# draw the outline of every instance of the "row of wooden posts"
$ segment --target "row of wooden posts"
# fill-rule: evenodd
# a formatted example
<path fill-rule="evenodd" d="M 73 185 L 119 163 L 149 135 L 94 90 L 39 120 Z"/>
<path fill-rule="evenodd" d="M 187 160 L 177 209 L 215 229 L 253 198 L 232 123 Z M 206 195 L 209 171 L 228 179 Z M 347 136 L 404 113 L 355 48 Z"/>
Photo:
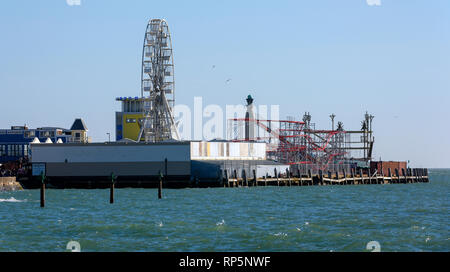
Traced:
<path fill-rule="evenodd" d="M 395 168 L 395 175 L 392 175 L 391 169 L 388 169 L 388 175 L 384 176 L 382 172 L 380 174 L 376 173 L 371 174 L 370 169 L 365 176 L 361 168 L 357 176 L 354 168 L 348 176 L 344 169 L 342 174 L 336 171 L 334 177 L 330 171 L 326 177 L 321 170 L 318 175 L 313 176 L 310 169 L 307 176 L 300 175 L 294 176 L 288 169 L 283 176 L 274 168 L 274 177 L 270 177 L 266 176 L 262 178 L 257 178 L 256 174 L 256 170 L 253 170 L 253 178 L 247 178 L 247 174 L 245 170 L 242 171 L 242 177 L 238 178 L 237 170 L 233 170 L 233 175 L 230 177 L 227 170 L 224 171 L 225 180 L 224 187 L 259 186 L 302 186 L 325 185 L 346 185 L 369 184 L 376 184 L 429 182 L 427 169 L 401 169 L 402 175 L 399 174 L 399 170 Z M 45 191 L 46 187 L 45 183 L 46 177 L 42 172 L 41 177 L 40 202 L 41 207 L 45 207 Z M 159 175 L 158 198 L 162 198 L 163 179 L 167 174 L 167 159 L 165 162 L 165 176 L 160 170 Z M 111 176 L 110 193 L 110 203 L 114 204 L 114 191 L 117 178 L 112 172 Z"/>
<path fill-rule="evenodd" d="M 46 178 L 43 174 L 41 177 L 40 198 L 40 205 L 42 208 L 45 207 L 45 192 L 46 188 L 45 181 Z M 117 177 L 113 174 L 111 174 L 110 195 L 110 204 L 114 204 L 114 198 L 115 184 L 117 180 Z M 160 172 L 159 178 L 158 195 L 158 199 L 162 199 L 162 194 L 163 182 L 164 176 Z"/>
<path fill-rule="evenodd" d="M 46 187 L 45 182 L 46 178 L 44 174 L 42 172 L 41 174 L 41 178 L 40 197 L 40 205 L 43 209 L 45 206 L 45 191 Z M 165 161 L 165 172 L 164 170 L 165 176 L 160 170 L 159 175 L 159 176 L 158 197 L 158 199 L 162 199 L 162 195 L 163 181 L 164 177 L 167 176 L 167 158 Z M 114 196 L 115 186 L 117 179 L 117 175 L 116 177 L 114 173 L 111 173 L 110 194 L 110 204 L 114 204 Z"/>
<path fill-rule="evenodd" d="M 237 176 L 237 170 L 233 170 L 231 176 L 226 169 L 223 174 L 225 178 L 224 187 L 236 187 L 245 186 L 249 187 L 254 186 L 302 186 L 325 185 L 347 185 L 370 184 L 389 184 L 406 183 L 429 182 L 427 169 L 401 169 L 401 176 L 398 169 L 394 169 L 396 175 L 393 175 L 391 169 L 388 169 L 388 176 L 378 172 L 371 173 L 369 169 L 367 174 L 364 174 L 362 168 L 356 173 L 355 169 L 351 169 L 351 173 L 347 174 L 345 170 L 341 173 L 336 171 L 334 175 L 329 171 L 326 176 L 321 170 L 318 175 L 312 175 L 311 169 L 308 171 L 308 175 L 293 175 L 288 169 L 284 175 L 282 175 L 274 168 L 274 177 L 270 177 L 267 175 L 261 178 L 257 178 L 256 173 L 256 169 L 252 171 L 253 177 L 249 178 L 247 175 L 246 170 L 242 170 L 241 178 Z"/>

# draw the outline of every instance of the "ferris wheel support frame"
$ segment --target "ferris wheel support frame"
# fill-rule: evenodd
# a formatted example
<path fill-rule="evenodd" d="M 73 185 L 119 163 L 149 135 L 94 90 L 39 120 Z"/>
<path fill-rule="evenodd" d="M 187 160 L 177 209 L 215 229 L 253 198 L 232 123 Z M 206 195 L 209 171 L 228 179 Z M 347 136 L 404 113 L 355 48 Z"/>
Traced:
<path fill-rule="evenodd" d="M 162 19 L 152 19 L 148 22 L 145 34 L 142 55 L 141 84 L 141 94 L 144 101 L 144 116 L 143 121 L 138 123 L 141 127 L 137 140 L 139 143 L 144 135 L 145 142 L 159 142 L 167 140 L 180 140 L 179 134 L 177 129 L 173 115 L 173 110 L 175 103 L 175 82 L 173 53 L 171 35 L 167 22 Z"/>

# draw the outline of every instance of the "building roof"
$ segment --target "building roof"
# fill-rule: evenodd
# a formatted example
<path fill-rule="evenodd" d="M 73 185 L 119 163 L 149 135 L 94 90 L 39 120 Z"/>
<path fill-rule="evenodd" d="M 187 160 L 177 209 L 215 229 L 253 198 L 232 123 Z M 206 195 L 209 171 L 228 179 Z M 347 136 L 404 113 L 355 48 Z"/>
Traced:
<path fill-rule="evenodd" d="M 77 120 L 76 118 L 70 130 L 77 130 L 86 131 L 88 130 L 84 122 L 81 118 L 78 118 Z"/>

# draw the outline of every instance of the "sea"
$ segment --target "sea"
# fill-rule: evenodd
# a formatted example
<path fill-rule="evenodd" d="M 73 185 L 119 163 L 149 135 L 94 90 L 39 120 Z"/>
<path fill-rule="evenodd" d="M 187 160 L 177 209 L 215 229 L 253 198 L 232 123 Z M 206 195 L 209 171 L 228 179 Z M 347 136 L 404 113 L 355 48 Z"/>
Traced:
<path fill-rule="evenodd" d="M 109 190 L 46 190 L 46 208 L 40 208 L 40 190 L 29 190 L 9 192 L 0 192 L 0 252 L 63 252 L 75 250 L 85 252 L 308 252 L 366 252 L 370 251 L 393 252 L 450 252 L 450 221 L 449 217 L 450 169 L 429 169 L 430 183 L 374 185 L 287 187 L 258 187 L 163 190 L 163 199 L 158 199 L 158 192 L 154 189 L 115 189 L 115 204 L 109 204 Z"/>

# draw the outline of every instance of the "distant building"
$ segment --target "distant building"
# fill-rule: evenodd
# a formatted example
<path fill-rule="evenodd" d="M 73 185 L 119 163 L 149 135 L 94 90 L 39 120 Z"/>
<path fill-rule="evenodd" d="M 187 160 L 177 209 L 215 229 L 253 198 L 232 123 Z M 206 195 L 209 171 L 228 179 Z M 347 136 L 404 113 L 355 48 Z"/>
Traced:
<path fill-rule="evenodd" d="M 116 113 L 116 141 L 120 141 L 126 139 L 137 141 L 138 139 L 141 128 L 144 118 L 144 99 L 137 97 L 120 97 L 115 100 L 121 102 L 121 111 Z"/>
<path fill-rule="evenodd" d="M 83 143 L 90 142 L 90 140 L 87 136 L 87 128 L 82 119 L 76 119 L 70 130 L 68 129 L 56 127 L 45 127 L 33 129 L 30 129 L 26 126 L 12 126 L 11 129 L 0 129 L 0 163 L 16 161 L 20 160 L 22 158 L 27 160 L 30 155 L 30 143 L 68 143 L 72 142 L 79 143 Z"/>
<path fill-rule="evenodd" d="M 88 130 L 84 122 L 81 118 L 77 118 L 74 122 L 70 130 L 71 132 L 71 137 L 68 142 L 81 143 L 86 143 L 90 142 L 90 140 L 87 135 Z"/>

